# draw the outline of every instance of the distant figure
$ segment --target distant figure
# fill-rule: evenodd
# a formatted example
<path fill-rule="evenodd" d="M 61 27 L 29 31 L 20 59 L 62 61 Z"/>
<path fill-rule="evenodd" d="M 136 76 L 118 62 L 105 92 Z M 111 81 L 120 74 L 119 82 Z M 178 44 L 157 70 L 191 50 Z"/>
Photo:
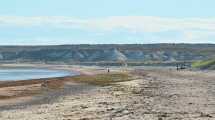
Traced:
<path fill-rule="evenodd" d="M 179 69 L 179 64 L 177 64 L 177 72 Z"/>
<path fill-rule="evenodd" d="M 180 63 L 182 64 L 177 64 L 177 71 L 187 69 L 187 67 L 185 63 Z"/>
<path fill-rule="evenodd" d="M 108 67 L 107 72 L 110 73 L 110 69 Z"/>

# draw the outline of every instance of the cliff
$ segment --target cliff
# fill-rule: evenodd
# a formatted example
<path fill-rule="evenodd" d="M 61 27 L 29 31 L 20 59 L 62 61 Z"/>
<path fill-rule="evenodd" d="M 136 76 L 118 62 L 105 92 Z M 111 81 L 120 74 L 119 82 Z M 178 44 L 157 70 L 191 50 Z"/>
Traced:
<path fill-rule="evenodd" d="M 0 46 L 0 63 L 7 62 L 51 62 L 68 63 L 68 64 L 76 62 L 100 62 L 104 61 L 109 62 L 119 61 L 140 62 L 163 62 L 192 61 L 209 59 L 214 57 L 215 49 L 215 45 L 211 44 L 146 44 L 142 45 L 136 44 L 131 45 L 70 45 L 48 46 Z"/>

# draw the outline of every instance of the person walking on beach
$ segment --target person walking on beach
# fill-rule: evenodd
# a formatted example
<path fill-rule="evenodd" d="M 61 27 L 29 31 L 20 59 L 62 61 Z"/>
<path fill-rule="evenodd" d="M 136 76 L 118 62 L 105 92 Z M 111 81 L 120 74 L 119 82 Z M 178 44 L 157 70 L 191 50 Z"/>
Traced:
<path fill-rule="evenodd" d="M 110 69 L 108 68 L 107 67 L 107 72 L 110 73 Z"/>

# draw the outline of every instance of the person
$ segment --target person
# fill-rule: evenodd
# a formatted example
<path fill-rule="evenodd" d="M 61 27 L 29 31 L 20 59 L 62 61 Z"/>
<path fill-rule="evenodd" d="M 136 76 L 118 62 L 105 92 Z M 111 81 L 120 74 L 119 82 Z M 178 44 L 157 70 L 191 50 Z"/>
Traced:
<path fill-rule="evenodd" d="M 107 69 L 108 73 L 110 73 L 110 69 L 109 68 Z"/>
<path fill-rule="evenodd" d="M 177 64 L 177 72 L 179 69 L 179 64 Z"/>

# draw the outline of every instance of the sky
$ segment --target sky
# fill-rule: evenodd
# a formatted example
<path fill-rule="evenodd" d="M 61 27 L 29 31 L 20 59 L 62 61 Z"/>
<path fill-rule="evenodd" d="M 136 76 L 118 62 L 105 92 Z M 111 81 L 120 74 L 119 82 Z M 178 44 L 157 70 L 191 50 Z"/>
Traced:
<path fill-rule="evenodd" d="M 0 0 L 0 45 L 42 45 L 77 44 L 136 44 L 159 43 L 215 43 L 215 16 L 214 18 L 215 10 L 215 0 L 4 0 Z"/>

